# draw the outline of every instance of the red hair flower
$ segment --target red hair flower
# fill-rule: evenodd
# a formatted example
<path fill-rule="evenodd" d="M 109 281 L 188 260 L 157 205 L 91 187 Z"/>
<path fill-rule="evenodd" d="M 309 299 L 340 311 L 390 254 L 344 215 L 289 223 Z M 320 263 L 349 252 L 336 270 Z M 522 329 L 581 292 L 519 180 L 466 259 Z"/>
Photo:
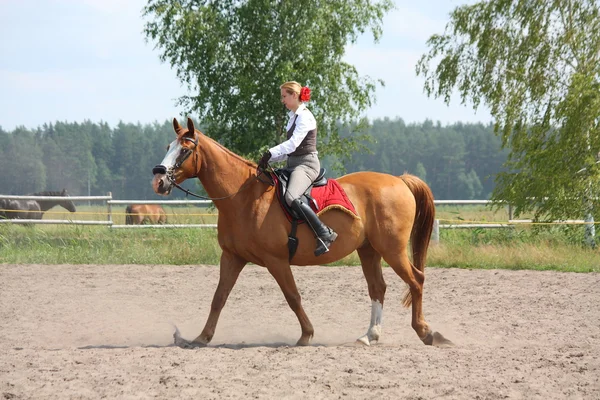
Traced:
<path fill-rule="evenodd" d="M 299 100 L 303 102 L 307 102 L 310 100 L 311 94 L 311 90 L 306 86 L 305 86 L 301 88 L 300 93 Z"/>

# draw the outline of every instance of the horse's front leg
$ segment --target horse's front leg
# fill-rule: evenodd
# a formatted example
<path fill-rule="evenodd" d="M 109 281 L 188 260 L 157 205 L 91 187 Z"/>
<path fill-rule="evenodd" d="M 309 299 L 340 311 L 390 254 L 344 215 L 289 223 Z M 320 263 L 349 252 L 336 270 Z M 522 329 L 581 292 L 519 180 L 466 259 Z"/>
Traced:
<path fill-rule="evenodd" d="M 314 330 L 312 325 L 301 304 L 301 297 L 298 291 L 291 269 L 290 265 L 287 261 L 277 261 L 269 262 L 266 266 L 268 270 L 275 279 L 280 287 L 290 308 L 293 310 L 297 317 L 301 326 L 302 335 L 300 339 L 298 340 L 297 345 L 302 346 L 306 346 L 310 344 L 310 341 L 314 334 Z"/>
<path fill-rule="evenodd" d="M 175 344 L 181 347 L 204 347 L 212 340 L 220 314 L 232 289 L 235 284 L 240 273 L 247 262 L 236 255 L 227 251 L 223 251 L 220 261 L 220 273 L 219 282 L 213 298 L 209 315 L 203 330 L 200 335 L 191 342 L 189 342 L 179 337 L 175 336 Z"/>

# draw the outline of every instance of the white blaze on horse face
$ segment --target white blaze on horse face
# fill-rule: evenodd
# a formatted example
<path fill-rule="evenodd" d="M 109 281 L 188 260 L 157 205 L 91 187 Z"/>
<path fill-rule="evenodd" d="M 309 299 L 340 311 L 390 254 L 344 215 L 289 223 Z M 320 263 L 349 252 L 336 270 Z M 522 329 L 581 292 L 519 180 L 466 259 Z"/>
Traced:
<path fill-rule="evenodd" d="M 372 341 L 378 341 L 381 333 L 382 315 L 382 304 L 377 300 L 372 300 L 371 319 L 369 328 L 366 334 L 357 340 L 362 343 L 366 345 L 370 345 Z"/>
<path fill-rule="evenodd" d="M 182 147 L 178 140 L 174 140 L 169 146 L 169 149 L 163 160 L 160 165 L 164 166 L 168 170 L 172 169 L 176 162 L 176 160 L 182 149 Z"/>

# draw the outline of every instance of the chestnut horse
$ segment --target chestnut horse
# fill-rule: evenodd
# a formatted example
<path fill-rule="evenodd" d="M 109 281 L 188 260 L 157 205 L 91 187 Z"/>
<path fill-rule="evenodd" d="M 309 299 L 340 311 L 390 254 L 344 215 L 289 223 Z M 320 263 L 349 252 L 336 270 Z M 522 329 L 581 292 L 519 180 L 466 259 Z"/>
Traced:
<path fill-rule="evenodd" d="M 156 224 L 165 224 L 167 221 L 166 213 L 160 205 L 154 204 L 134 204 L 126 206 L 126 225 L 140 225 L 145 223 Z"/>
<path fill-rule="evenodd" d="M 182 339 L 175 333 L 175 343 L 183 347 L 205 346 L 212 340 L 221 311 L 242 269 L 250 262 L 267 268 L 280 287 L 290 307 L 298 318 L 301 328 L 301 336 L 296 345 L 308 345 L 314 333 L 313 327 L 303 308 L 290 265 L 287 242 L 291 226 L 278 202 L 274 188 L 265 182 L 255 163 L 244 159 L 195 129 L 193 122 L 188 117 L 186 130 L 174 118 L 173 125 L 177 137 L 170 145 L 162 162 L 153 169 L 153 189 L 157 194 L 168 195 L 174 186 L 190 178 L 198 177 L 218 211 L 218 241 L 222 251 L 220 262 L 220 276 L 207 321 L 200 335 L 192 341 Z M 359 341 L 367 345 L 380 339 L 382 312 L 386 288 L 381 265 L 382 257 L 409 286 L 403 302 L 406 307 L 412 305 L 412 327 L 425 345 L 448 346 L 453 344 L 439 333 L 431 330 L 424 318 L 422 305 L 425 261 L 433 227 L 435 210 L 433 195 L 428 186 L 416 176 L 405 174 L 399 177 L 375 172 L 357 172 L 340 177 L 338 181 L 355 207 L 359 217 L 355 218 L 344 211 L 333 209 L 319 215 L 323 222 L 340 234 L 328 252 L 318 257 L 313 254 L 315 240 L 309 228 L 304 223 L 298 227 L 299 246 L 293 260 L 295 265 L 310 265 L 331 263 L 357 251 L 360 258 L 372 306 L 369 328 Z M 412 249 L 412 263 L 407 250 L 410 238 Z"/>

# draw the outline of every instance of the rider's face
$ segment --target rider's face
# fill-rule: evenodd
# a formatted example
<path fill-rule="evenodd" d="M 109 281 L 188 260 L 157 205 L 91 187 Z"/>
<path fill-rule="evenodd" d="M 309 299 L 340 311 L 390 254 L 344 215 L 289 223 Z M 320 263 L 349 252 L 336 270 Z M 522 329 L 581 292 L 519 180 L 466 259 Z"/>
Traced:
<path fill-rule="evenodd" d="M 281 101 L 285 106 L 288 110 L 295 111 L 298 107 L 300 103 L 298 99 L 298 95 L 295 93 L 291 93 L 291 94 L 285 89 L 281 89 Z"/>

